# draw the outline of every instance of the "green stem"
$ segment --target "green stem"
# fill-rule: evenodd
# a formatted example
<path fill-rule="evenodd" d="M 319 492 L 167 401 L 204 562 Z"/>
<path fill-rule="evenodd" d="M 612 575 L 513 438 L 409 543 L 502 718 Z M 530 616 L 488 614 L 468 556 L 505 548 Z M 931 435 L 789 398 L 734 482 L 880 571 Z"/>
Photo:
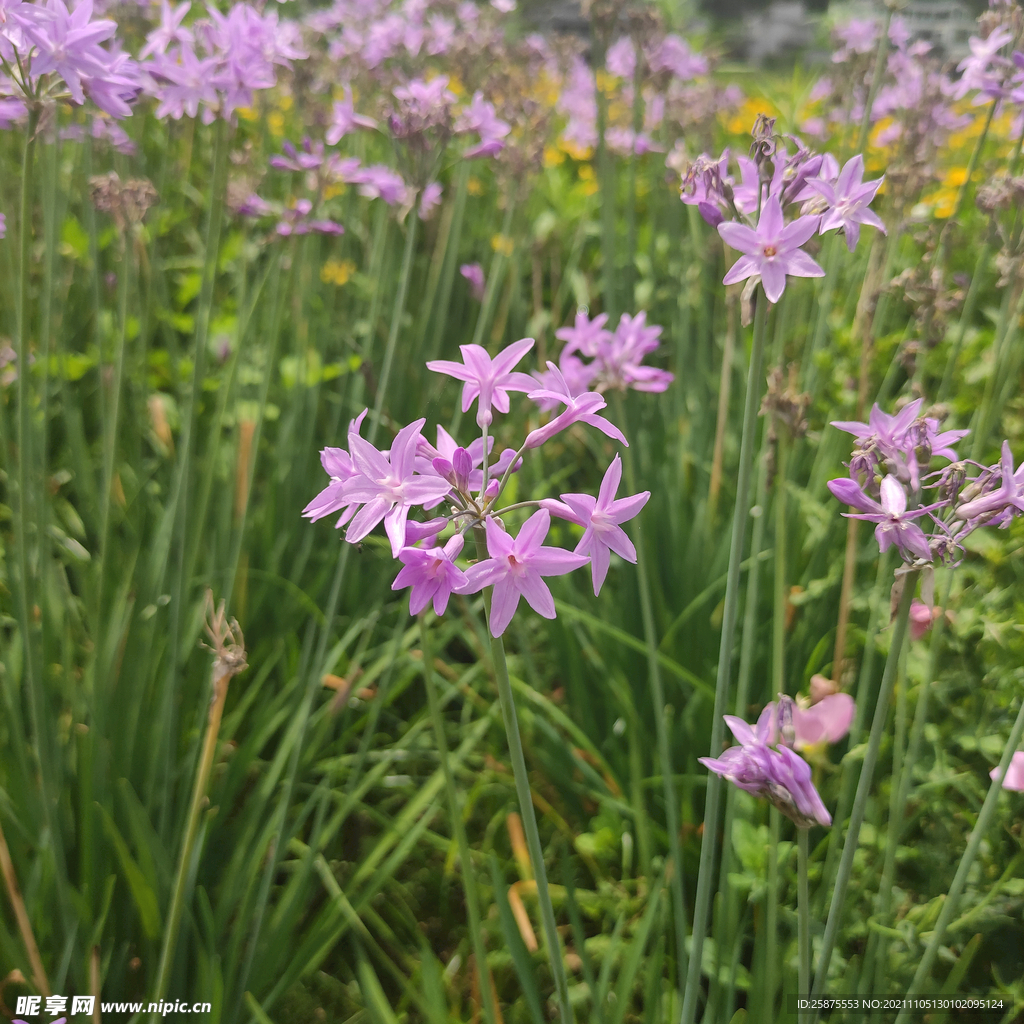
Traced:
<path fill-rule="evenodd" d="M 846 836 L 826 924 L 812 992 L 819 995 L 823 992 L 844 906 L 846 892 L 850 879 L 875 767 L 880 749 L 890 700 L 894 685 L 901 652 L 906 634 L 910 609 L 919 573 L 915 570 L 907 573 L 903 580 L 903 590 L 896 615 L 891 642 L 876 703 L 873 721 Z M 811 1024 L 816 1024 L 819 1014 L 815 1014 Z"/>
<path fill-rule="evenodd" d="M 891 576 L 890 553 L 885 553 L 879 559 L 875 583 L 869 598 L 869 617 L 855 700 L 855 716 L 848 738 L 849 750 L 858 744 L 864 727 L 870 685 L 876 653 L 876 640 L 883 608 L 887 609 L 889 604 L 885 600 L 885 582 Z M 816 897 L 817 913 L 823 912 L 823 902 L 832 885 L 842 834 L 842 824 L 848 817 L 854 795 L 854 778 L 850 762 L 844 758 L 841 769 L 840 795 L 829 838 L 827 853 L 821 881 Z"/>
<path fill-rule="evenodd" d="M 774 695 L 786 692 L 785 669 L 786 566 L 786 475 L 788 468 L 788 439 L 785 426 L 780 424 L 777 445 L 777 457 L 775 487 L 776 491 L 775 503 L 774 574 L 773 641 L 772 682 Z"/>
<path fill-rule="evenodd" d="M 743 542 L 748 515 L 755 435 L 762 380 L 762 369 L 767 302 L 760 291 L 757 296 L 752 348 L 747 379 L 739 463 L 737 470 L 737 493 L 733 517 L 716 686 L 709 750 L 714 757 L 721 751 L 724 732 L 723 714 L 727 709 L 739 595 Z M 718 832 L 718 817 L 722 780 L 716 773 L 708 776 L 703 831 L 689 964 L 680 1020 L 682 1024 L 693 1024 L 701 985 L 701 959 L 710 906 Z"/>
<path fill-rule="evenodd" d="M 808 828 L 800 827 L 796 830 L 798 834 L 798 945 L 799 949 L 798 994 L 805 997 L 809 992 L 811 971 L 810 913 L 808 879 Z"/>
<path fill-rule="evenodd" d="M 942 403 L 949 391 L 967 329 L 973 317 L 979 293 L 983 270 L 987 265 L 992 249 L 990 242 L 986 240 L 979 251 L 971 281 L 959 319 L 956 339 L 951 349 L 936 398 L 937 402 Z"/>
<path fill-rule="evenodd" d="M 382 409 L 390 378 L 398 336 L 400 332 L 410 280 L 415 248 L 418 219 L 411 211 L 408 220 L 408 224 L 397 294 L 395 300 L 395 310 L 390 327 L 368 436 L 369 444 L 374 444 L 380 425 Z"/>
<path fill-rule="evenodd" d="M 683 867 L 679 817 L 679 803 L 675 787 L 663 683 L 660 668 L 658 641 L 651 596 L 651 582 L 647 562 L 642 516 L 632 521 L 637 558 L 637 569 L 641 609 L 648 665 L 648 679 L 654 713 L 658 751 L 666 810 L 666 821 L 672 867 L 671 886 L 679 968 L 678 977 L 681 984 L 686 971 L 685 935 L 687 926 L 683 886 Z M 636 493 L 638 487 L 632 447 L 627 447 L 623 457 L 628 492 Z M 623 425 L 627 424 L 622 396 L 618 392 L 615 397 L 617 418 Z"/>
<path fill-rule="evenodd" d="M 547 879 L 543 848 L 540 839 L 515 706 L 502 639 L 491 635 L 490 642 L 492 659 L 512 765 L 515 785 L 529 853 L 536 882 L 537 894 L 548 957 L 556 990 L 562 1024 L 573 1024 L 574 1018 L 568 994 L 568 983 Z M 480 528 L 476 528 L 476 541 L 482 557 L 486 556 L 486 544 Z M 489 589 L 485 595 L 488 629 L 491 617 L 491 594 Z"/>
<path fill-rule="evenodd" d="M 872 79 L 865 105 L 855 153 L 863 153 L 869 136 L 873 103 L 878 92 L 885 72 L 889 40 L 889 30 L 894 10 L 890 7 L 887 9 L 876 52 Z"/>
<path fill-rule="evenodd" d="M 443 717 L 438 699 L 429 631 L 425 613 L 421 613 L 419 619 L 424 681 L 428 699 L 428 703 L 443 773 L 452 826 L 457 842 L 463 877 L 463 887 L 466 898 L 473 951 L 480 980 L 480 990 L 487 1024 L 495 1024 L 496 1018 L 482 933 L 478 886 L 476 880 L 457 790 L 451 767 Z"/>
<path fill-rule="evenodd" d="M 948 926 L 957 909 L 958 903 L 984 837 L 991 823 L 1007 769 L 1024 733 L 1024 701 L 1021 706 L 1002 755 L 996 775 L 992 782 L 961 860 L 924 953 L 906 993 L 907 997 L 916 994 L 927 980 Z M 902 1024 L 907 1019 L 908 1011 L 903 1009 L 896 1020 L 896 1024 Z"/>
<path fill-rule="evenodd" d="M 774 1024 L 776 1018 L 774 1012 L 779 973 L 780 947 L 778 939 L 778 907 L 779 903 L 778 848 L 780 837 L 781 815 L 776 806 L 770 806 L 769 811 L 769 828 L 766 930 L 767 941 L 766 954 L 766 982 L 761 1003 L 763 1020 L 770 1024 Z"/>
<path fill-rule="evenodd" d="M 119 332 L 116 346 L 111 400 L 104 423 L 103 494 L 101 498 L 100 547 L 97 588 L 96 621 L 97 627 L 101 629 L 105 571 L 108 561 L 110 538 L 110 515 L 120 413 L 127 331 L 127 306 L 130 269 L 132 261 L 129 252 L 129 237 L 126 230 L 122 235 L 122 265 L 119 284 Z"/>

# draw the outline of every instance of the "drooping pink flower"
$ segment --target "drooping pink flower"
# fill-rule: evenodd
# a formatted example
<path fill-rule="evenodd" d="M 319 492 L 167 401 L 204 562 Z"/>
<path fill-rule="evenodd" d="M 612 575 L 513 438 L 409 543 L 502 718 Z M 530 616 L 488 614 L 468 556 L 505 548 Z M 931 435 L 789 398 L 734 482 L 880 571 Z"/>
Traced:
<path fill-rule="evenodd" d="M 618 428 L 608 420 L 597 414 L 608 405 L 598 392 L 586 392 L 574 395 L 560 368 L 548 360 L 547 365 L 553 386 L 538 389 L 532 386 L 527 396 L 537 403 L 551 401 L 565 404 L 566 408 L 544 426 L 534 430 L 527 437 L 524 447 L 530 450 L 539 447 L 562 430 L 577 422 L 582 422 L 595 427 L 628 447 L 628 442 Z"/>
<path fill-rule="evenodd" d="M 508 626 L 522 597 L 543 617 L 553 619 L 556 614 L 553 596 L 541 577 L 563 575 L 586 564 L 587 558 L 558 548 L 542 546 L 550 525 L 550 514 L 542 508 L 525 522 L 516 538 L 512 538 L 491 518 L 486 519 L 485 528 L 488 553 L 490 557 L 470 567 L 466 573 L 467 583 L 460 593 L 475 593 L 487 586 L 493 586 L 489 627 L 493 637 L 500 637 Z"/>
<path fill-rule="evenodd" d="M 427 548 L 405 547 L 397 555 L 403 566 L 390 588 L 397 591 L 411 586 L 410 603 L 410 614 L 416 615 L 432 601 L 435 613 L 439 616 L 445 612 L 452 592 L 466 586 L 468 582 L 465 573 L 455 565 L 455 560 L 461 552 L 464 541 L 462 536 L 456 534 L 444 546 Z"/>

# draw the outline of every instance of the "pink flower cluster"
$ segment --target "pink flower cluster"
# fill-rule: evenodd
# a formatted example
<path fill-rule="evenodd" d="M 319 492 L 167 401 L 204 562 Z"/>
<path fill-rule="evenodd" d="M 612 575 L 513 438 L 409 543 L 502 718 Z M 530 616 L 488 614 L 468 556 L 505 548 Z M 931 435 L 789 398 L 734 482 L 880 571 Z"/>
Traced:
<path fill-rule="evenodd" d="M 191 7 L 190 1 L 174 6 L 162 0 L 161 24 L 149 34 L 141 56 L 150 60 L 143 66 L 148 78 L 146 90 L 158 100 L 156 116 L 177 119 L 201 115 L 205 124 L 219 117 L 230 118 L 237 109 L 252 106 L 255 91 L 272 88 L 276 83 L 278 67 L 290 67 L 292 61 L 305 59 L 307 54 L 302 44 L 300 28 L 296 23 L 281 20 L 275 10 L 262 13 L 247 3 L 236 3 L 225 14 L 208 5 L 205 16 L 184 27 L 184 19 Z"/>
<path fill-rule="evenodd" d="M 121 118 L 130 114 L 130 104 L 140 92 L 142 85 L 138 64 L 122 51 L 114 37 L 117 26 L 112 20 L 94 18 L 93 0 L 83 0 L 71 9 L 61 0 L 46 0 L 42 4 L 7 0 L 0 11 L 0 55 L 12 76 L 0 76 L 0 126 L 7 127 L 26 115 L 26 103 L 47 99 L 66 98 L 77 104 L 83 104 L 87 96 L 102 110 L 113 117 Z"/>
<path fill-rule="evenodd" d="M 558 329 L 555 336 L 566 343 L 560 354 L 558 366 L 548 362 L 548 371 L 536 374 L 544 386 L 551 391 L 551 396 L 542 399 L 542 408 L 554 408 L 564 395 L 577 396 L 591 389 L 600 394 L 609 390 L 659 392 L 665 391 L 675 378 L 671 372 L 642 364 L 645 358 L 658 350 L 662 327 L 647 324 L 645 311 L 632 316 L 623 313 L 615 332 L 606 329 L 608 314 L 603 312 L 591 320 L 587 312 L 580 309 L 576 315 L 573 326 Z"/>
<path fill-rule="evenodd" d="M 953 446 L 970 432 L 966 430 L 941 431 L 939 419 L 921 414 L 923 399 L 916 399 L 894 415 L 884 414 L 876 404 L 867 423 L 836 421 L 832 425 L 855 436 L 856 444 L 849 464 L 850 476 L 829 481 L 829 489 L 836 498 L 858 511 L 843 515 L 876 523 L 875 533 L 881 552 L 895 546 L 906 563 L 919 564 L 956 559 L 966 537 L 981 526 L 993 525 L 1005 528 L 1014 517 L 1024 512 L 1024 466 L 1015 470 L 1009 442 L 1003 441 L 1000 463 L 987 467 L 960 460 Z M 949 465 L 937 470 L 931 464 L 933 457 L 949 460 Z M 971 466 L 981 470 L 975 477 L 967 477 Z M 922 527 L 925 516 L 931 522 Z"/>
<path fill-rule="evenodd" d="M 836 693 L 807 708 L 784 694 L 764 708 L 754 728 L 742 719 L 729 715 L 723 717 L 740 745 L 727 748 L 720 757 L 698 758 L 709 769 L 749 793 L 768 800 L 800 827 L 831 824 L 831 817 L 812 782 L 810 765 L 793 750 L 838 741 L 849 731 L 855 709 L 853 699 L 846 694 Z"/>
<path fill-rule="evenodd" d="M 726 274 L 723 283 L 731 284 L 750 279 L 760 280 L 769 301 L 777 302 L 784 292 L 787 277 L 822 277 L 825 271 L 802 248 L 815 234 L 842 229 L 850 252 L 857 246 L 861 225 L 869 225 L 885 233 L 885 224 L 869 207 L 884 179 L 863 182 L 864 164 L 858 153 L 841 168 L 830 154 L 815 154 L 794 137 L 796 148 L 792 154 L 778 144 L 770 120 L 764 138 L 754 144 L 760 148 L 760 159 L 738 157 L 739 180 L 729 174 L 729 150 L 714 160 L 705 153 L 689 165 L 682 177 L 681 198 L 685 204 L 696 206 L 704 219 L 717 228 L 724 242 L 742 254 Z"/>
<path fill-rule="evenodd" d="M 378 450 L 360 435 L 365 410 L 348 428 L 348 449 L 325 448 L 320 457 L 331 482 L 303 509 L 303 515 L 314 521 L 335 513 L 349 543 L 358 543 L 383 521 L 393 556 L 403 564 L 392 589 L 411 587 L 410 610 L 415 615 L 432 602 L 436 614 L 443 614 L 453 593 L 468 595 L 493 586 L 490 627 L 494 637 L 503 634 L 523 597 L 542 617 L 555 618 L 554 600 L 543 578 L 564 574 L 591 563 L 595 596 L 606 578 L 612 551 L 634 563 L 636 552 L 620 525 L 637 515 L 650 496 L 648 491 L 617 500 L 622 467 L 617 455 L 605 475 L 598 495 L 562 494 L 559 499 L 526 500 L 500 509 L 497 504 L 510 477 L 521 465 L 521 455 L 575 423 L 586 423 L 625 443 L 617 428 L 597 413 L 606 405 L 599 393 L 570 394 L 539 388 L 536 378 L 514 369 L 534 345 L 533 339 L 522 339 L 492 357 L 479 345 L 462 346 L 463 362 L 440 360 L 428 364 L 429 368 L 463 381 L 463 411 L 477 405 L 476 419 L 483 433 L 466 449 L 438 426 L 436 446 L 423 437 L 424 418 L 400 429 L 388 450 Z M 506 448 L 492 464 L 494 414 L 510 412 L 510 392 L 525 392 L 534 401 L 558 401 L 566 407 L 545 426 L 531 432 L 517 451 Z M 574 552 L 544 544 L 553 514 L 584 528 Z M 483 538 L 488 557 L 465 567 L 459 564 L 466 534 L 472 529 Z M 507 531 L 504 516 L 531 505 L 537 508 L 514 537 Z M 443 503 L 446 512 L 421 522 L 409 517 L 414 508 L 432 511 Z"/>

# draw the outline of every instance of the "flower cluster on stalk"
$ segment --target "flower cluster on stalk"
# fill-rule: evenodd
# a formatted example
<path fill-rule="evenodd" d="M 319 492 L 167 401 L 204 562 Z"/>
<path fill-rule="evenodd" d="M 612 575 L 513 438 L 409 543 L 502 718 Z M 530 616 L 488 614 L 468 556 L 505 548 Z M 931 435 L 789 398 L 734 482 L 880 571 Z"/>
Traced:
<path fill-rule="evenodd" d="M 837 421 L 832 425 L 855 436 L 856 442 L 849 465 L 850 476 L 831 480 L 828 485 L 834 496 L 857 511 L 843 515 L 876 523 L 875 533 L 881 552 L 895 547 L 906 564 L 912 565 L 957 561 L 967 535 L 982 526 L 1006 527 L 1012 518 L 1024 511 L 1024 465 L 1016 470 L 1008 441 L 1003 441 L 1000 463 L 986 466 L 959 458 L 953 446 L 970 432 L 966 430 L 942 430 L 938 418 L 922 414 L 923 399 L 917 399 L 892 416 L 874 405 L 868 423 Z M 933 464 L 935 458 L 949 463 L 941 468 Z"/>
<path fill-rule="evenodd" d="M 716 160 L 704 154 L 688 165 L 682 177 L 681 198 L 685 204 L 696 206 L 704 220 L 716 227 L 724 242 L 741 254 L 724 277 L 723 284 L 761 281 L 768 301 L 777 302 L 785 290 L 787 277 L 822 277 L 825 270 L 802 248 L 814 235 L 842 229 L 850 252 L 857 246 L 862 224 L 886 231 L 884 223 L 869 207 L 884 179 L 864 182 L 863 156 L 853 156 L 841 169 L 832 155 L 815 153 L 794 137 L 789 137 L 795 148 L 791 154 L 781 143 L 774 130 L 775 121 L 762 115 L 754 126 L 751 156 L 740 156 L 737 161 L 738 176 L 729 175 L 730 154 L 727 149 Z"/>
<path fill-rule="evenodd" d="M 764 709 L 753 727 L 742 719 L 731 715 L 723 716 L 739 745 L 729 747 L 718 757 L 698 758 L 707 768 L 755 796 L 767 800 L 799 826 L 805 828 L 815 824 L 829 826 L 832 819 L 812 781 L 810 765 L 794 750 L 839 741 L 848 731 L 854 712 L 853 700 L 847 694 L 832 694 L 807 709 L 787 695 L 780 694 L 777 702 L 772 702 Z"/>
<path fill-rule="evenodd" d="M 470 595 L 493 586 L 490 627 L 494 637 L 503 634 L 522 598 L 546 619 L 555 617 L 554 599 L 544 580 L 590 564 L 595 596 L 606 579 L 612 552 L 633 563 L 638 556 L 621 525 L 636 516 L 650 497 L 648 492 L 617 498 L 622 465 L 617 454 L 605 474 L 597 496 L 575 493 L 499 506 L 508 479 L 522 466 L 522 457 L 574 424 L 587 424 L 625 445 L 627 441 L 618 428 L 601 414 L 607 404 L 599 391 L 571 391 L 563 381 L 542 381 L 515 368 L 534 346 L 534 339 L 522 339 L 492 357 L 478 345 L 461 346 L 462 361 L 438 360 L 427 364 L 431 370 L 463 381 L 462 410 L 467 413 L 475 404 L 480 436 L 463 448 L 439 425 L 434 445 L 423 436 L 424 418 L 399 429 L 389 449 L 379 450 L 360 435 L 366 410 L 348 426 L 348 449 L 325 448 L 320 460 L 331 481 L 302 511 L 312 521 L 334 514 L 349 543 L 358 543 L 383 521 L 393 557 L 403 563 L 392 589 L 411 588 L 410 609 L 414 615 L 432 603 L 436 614 L 443 614 L 452 594 Z M 519 392 L 544 408 L 562 408 L 544 425 L 530 431 L 517 450 L 507 448 L 493 459 L 495 415 L 510 412 L 510 394 Z M 583 529 L 573 552 L 545 544 L 552 514 Z M 466 536 L 471 530 L 484 545 L 488 556 L 466 567 L 459 564 Z M 506 518 L 523 508 L 535 509 L 514 537 L 507 529 Z M 416 507 L 440 513 L 422 522 L 409 517 Z M 553 363 L 548 373 L 561 376 Z"/>

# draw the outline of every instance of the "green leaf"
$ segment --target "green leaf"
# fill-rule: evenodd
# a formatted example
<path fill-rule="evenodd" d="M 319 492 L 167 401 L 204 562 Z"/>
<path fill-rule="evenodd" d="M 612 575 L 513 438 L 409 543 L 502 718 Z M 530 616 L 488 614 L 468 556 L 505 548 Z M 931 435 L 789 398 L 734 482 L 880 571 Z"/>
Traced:
<path fill-rule="evenodd" d="M 156 940 L 161 934 L 161 920 L 157 901 L 154 891 L 147 882 L 141 870 L 132 858 L 128 847 L 118 830 L 108 811 L 101 804 L 95 803 L 103 820 L 104 829 L 113 844 L 137 909 L 144 932 L 149 939 Z"/>

